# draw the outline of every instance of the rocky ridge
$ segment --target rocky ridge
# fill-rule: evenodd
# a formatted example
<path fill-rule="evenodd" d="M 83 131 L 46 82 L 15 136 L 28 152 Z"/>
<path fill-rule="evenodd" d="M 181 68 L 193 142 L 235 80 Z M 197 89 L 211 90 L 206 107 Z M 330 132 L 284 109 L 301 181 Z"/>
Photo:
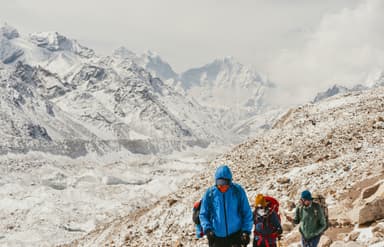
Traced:
<path fill-rule="evenodd" d="M 285 220 L 284 215 L 293 213 L 300 191 L 306 188 L 326 196 L 329 207 L 331 226 L 323 238 L 321 246 L 382 246 L 384 242 L 383 209 L 384 151 L 384 88 L 380 87 L 362 92 L 352 92 L 323 100 L 314 104 L 307 104 L 290 110 L 276 122 L 271 130 L 239 145 L 231 151 L 214 160 L 202 173 L 188 180 L 180 190 L 160 200 L 156 203 L 103 225 L 99 225 L 94 231 L 66 246 L 206 246 L 206 239 L 196 240 L 194 236 L 194 228 L 191 222 L 191 208 L 194 201 L 198 200 L 206 188 L 213 183 L 213 175 L 216 166 L 223 163 L 229 164 L 233 171 L 234 181 L 244 185 L 251 203 L 257 193 L 263 192 L 279 199 L 282 204 L 283 225 L 285 230 L 283 243 L 287 246 L 295 246 L 299 239 L 298 233 Z M 368 228 L 357 227 L 363 225 Z M 361 219 L 370 219 L 365 222 Z"/>

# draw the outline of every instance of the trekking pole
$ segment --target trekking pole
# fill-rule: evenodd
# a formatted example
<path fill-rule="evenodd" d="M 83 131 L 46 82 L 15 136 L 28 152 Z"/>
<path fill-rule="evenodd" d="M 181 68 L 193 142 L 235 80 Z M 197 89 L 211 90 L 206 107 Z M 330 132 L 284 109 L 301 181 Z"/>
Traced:
<path fill-rule="evenodd" d="M 281 242 L 281 236 L 278 236 L 277 241 L 277 247 L 283 247 L 282 243 Z"/>

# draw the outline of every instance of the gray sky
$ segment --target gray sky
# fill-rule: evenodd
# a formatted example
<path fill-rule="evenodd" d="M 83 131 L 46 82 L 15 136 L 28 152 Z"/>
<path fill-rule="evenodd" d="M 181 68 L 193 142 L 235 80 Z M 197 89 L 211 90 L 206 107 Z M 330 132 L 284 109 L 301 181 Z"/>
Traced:
<path fill-rule="evenodd" d="M 303 44 L 308 35 L 319 23 L 325 14 L 337 12 L 344 8 L 355 6 L 357 0 L 252 0 L 112 0 L 108 1 L 98 0 L 1 0 L 0 18 L 17 27 L 20 31 L 28 33 L 38 31 L 57 31 L 65 35 L 76 39 L 97 51 L 107 54 L 119 46 L 123 45 L 132 50 L 140 53 L 148 49 L 155 51 L 167 60 L 179 72 L 194 66 L 205 64 L 218 57 L 233 56 L 242 62 L 260 67 L 282 50 L 297 47 Z"/>
<path fill-rule="evenodd" d="M 380 0 L 158 0 L 60 0 L 0 0 L 0 18 L 12 25 L 24 34 L 37 31 L 57 31 L 103 54 L 107 54 L 117 47 L 122 46 L 139 53 L 149 49 L 158 53 L 178 72 L 208 63 L 217 57 L 233 56 L 242 63 L 253 65 L 273 80 L 283 84 L 291 90 L 298 85 L 305 85 L 312 90 L 324 89 L 329 84 L 346 80 L 353 84 L 355 80 L 350 80 L 351 75 L 362 80 L 362 73 L 373 66 L 384 66 L 383 60 L 384 42 L 383 34 L 384 28 L 384 1 Z"/>

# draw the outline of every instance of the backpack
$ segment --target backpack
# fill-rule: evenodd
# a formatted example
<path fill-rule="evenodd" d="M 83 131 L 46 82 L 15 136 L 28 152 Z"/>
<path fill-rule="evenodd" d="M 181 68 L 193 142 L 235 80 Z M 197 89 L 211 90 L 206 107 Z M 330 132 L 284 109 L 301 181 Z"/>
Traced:
<path fill-rule="evenodd" d="M 317 203 L 319 205 L 323 212 L 325 217 L 326 223 L 326 229 L 324 230 L 328 229 L 329 225 L 329 219 L 328 206 L 326 202 L 326 198 L 323 195 L 317 194 L 313 196 L 313 202 Z"/>
<path fill-rule="evenodd" d="M 270 196 L 264 196 L 265 201 L 267 202 L 267 206 L 269 209 L 269 215 L 271 215 L 273 211 L 274 212 L 276 213 L 279 223 L 281 224 L 281 216 L 279 212 L 279 202 L 274 198 Z M 270 235 L 269 238 L 277 238 L 280 236 L 276 233 L 274 233 Z M 254 212 L 254 219 L 256 219 L 256 209 Z"/>
<path fill-rule="evenodd" d="M 199 200 L 194 203 L 193 210 L 192 219 L 195 224 L 196 237 L 199 238 L 200 238 L 204 236 L 204 232 L 200 223 L 199 214 L 200 214 L 201 202 L 203 200 Z"/>
<path fill-rule="evenodd" d="M 279 202 L 274 198 L 270 196 L 264 196 L 265 201 L 266 199 L 267 205 L 270 209 L 270 210 L 275 212 L 277 214 L 279 222 L 281 223 L 281 217 L 279 211 Z"/>
<path fill-rule="evenodd" d="M 199 217 L 201 204 L 202 200 L 200 200 L 195 202 L 193 208 L 193 212 L 192 219 L 195 224 L 198 225 L 200 224 L 200 221 Z"/>

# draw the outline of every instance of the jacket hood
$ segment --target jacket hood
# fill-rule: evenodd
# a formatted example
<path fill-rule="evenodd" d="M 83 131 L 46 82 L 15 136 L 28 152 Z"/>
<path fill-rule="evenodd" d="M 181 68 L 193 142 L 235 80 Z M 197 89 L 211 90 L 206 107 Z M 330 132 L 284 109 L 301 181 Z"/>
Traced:
<path fill-rule="evenodd" d="M 223 165 L 218 167 L 215 173 L 215 181 L 220 178 L 222 178 L 230 180 L 231 183 L 232 181 L 232 173 L 230 169 L 227 165 Z"/>

